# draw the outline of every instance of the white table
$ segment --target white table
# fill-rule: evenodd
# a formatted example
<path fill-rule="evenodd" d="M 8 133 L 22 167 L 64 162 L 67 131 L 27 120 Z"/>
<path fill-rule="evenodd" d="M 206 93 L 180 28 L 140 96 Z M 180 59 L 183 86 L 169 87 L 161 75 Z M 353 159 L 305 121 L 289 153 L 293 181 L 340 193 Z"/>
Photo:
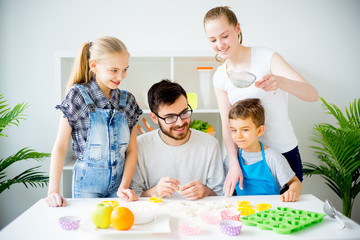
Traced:
<path fill-rule="evenodd" d="M 66 231 L 61 228 L 58 223 L 58 218 L 62 216 L 71 215 L 76 215 L 81 217 L 81 224 L 89 219 L 91 210 L 94 205 L 104 199 L 68 199 L 68 206 L 63 208 L 49 208 L 43 199 L 41 199 L 11 223 L 0 232 L 0 240 L 30 239 L 50 239 L 54 240 L 59 239 L 63 240 L 82 239 L 117 239 L 121 238 L 132 239 L 191 239 L 196 238 L 183 235 L 178 231 L 178 223 L 185 217 L 170 216 L 170 223 L 171 233 L 141 234 L 133 234 L 109 235 L 103 236 L 86 234 L 79 230 Z M 360 225 L 345 217 L 341 216 L 345 221 L 347 228 L 343 231 L 338 230 L 338 226 L 336 221 L 326 216 L 321 222 L 309 227 L 290 234 L 277 234 L 269 230 L 263 230 L 259 229 L 255 226 L 249 226 L 243 225 L 242 230 L 240 235 L 233 237 L 224 235 L 219 231 L 219 227 L 215 225 L 208 225 L 201 223 L 201 234 L 195 239 L 235 239 L 239 238 L 246 239 L 346 239 L 360 239 Z M 208 197 L 197 201 L 222 201 L 225 199 L 235 203 L 239 200 L 243 200 L 250 201 L 253 206 L 259 203 L 268 203 L 275 207 L 287 207 L 320 213 L 324 213 L 322 209 L 323 203 L 322 201 L 310 194 L 303 194 L 298 202 L 294 203 L 282 203 L 279 196 L 257 196 L 235 197 L 226 198 L 224 197 Z M 165 199 L 165 203 L 161 207 L 166 207 L 177 201 L 186 202 L 184 199 Z M 201 221 L 197 215 L 192 219 Z M 141 198 L 140 201 L 147 201 L 148 198 Z"/>

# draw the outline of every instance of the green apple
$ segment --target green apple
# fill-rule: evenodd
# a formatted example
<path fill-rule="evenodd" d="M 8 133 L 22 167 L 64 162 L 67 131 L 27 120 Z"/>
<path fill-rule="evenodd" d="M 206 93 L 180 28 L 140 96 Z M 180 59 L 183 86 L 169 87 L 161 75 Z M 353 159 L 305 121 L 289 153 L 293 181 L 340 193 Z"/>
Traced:
<path fill-rule="evenodd" d="M 113 209 L 112 206 L 105 204 L 99 203 L 101 204 L 96 204 L 93 208 L 91 213 L 91 217 L 92 221 L 96 227 L 105 229 L 109 227 L 111 223 L 110 221 L 110 217 Z"/>

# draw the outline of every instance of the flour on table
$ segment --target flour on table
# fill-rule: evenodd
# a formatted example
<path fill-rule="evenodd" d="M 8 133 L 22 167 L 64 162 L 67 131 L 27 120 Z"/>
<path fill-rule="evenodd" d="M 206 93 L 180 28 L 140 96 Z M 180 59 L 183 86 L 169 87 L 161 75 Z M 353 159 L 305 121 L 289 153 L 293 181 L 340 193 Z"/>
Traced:
<path fill-rule="evenodd" d="M 201 202 L 184 202 L 170 203 L 169 206 L 170 214 L 172 215 L 186 217 L 192 217 L 197 215 L 202 212 L 220 209 L 235 207 L 237 206 L 236 204 L 227 200 L 222 200 L 224 201 Z"/>

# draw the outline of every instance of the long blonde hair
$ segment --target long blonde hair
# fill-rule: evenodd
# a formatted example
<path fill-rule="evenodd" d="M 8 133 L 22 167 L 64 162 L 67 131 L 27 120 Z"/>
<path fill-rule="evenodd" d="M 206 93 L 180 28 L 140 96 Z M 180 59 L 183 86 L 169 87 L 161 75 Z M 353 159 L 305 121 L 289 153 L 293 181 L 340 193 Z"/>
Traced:
<path fill-rule="evenodd" d="M 111 36 L 104 36 L 97 39 L 93 42 L 87 42 L 83 44 L 79 51 L 74 63 L 73 69 L 68 82 L 67 89 L 68 89 L 72 86 L 77 83 L 88 83 L 95 75 L 90 69 L 89 60 L 95 60 L 96 62 L 100 62 L 109 54 L 120 53 L 125 53 L 129 54 L 128 50 L 123 42 L 116 38 Z"/>
<path fill-rule="evenodd" d="M 235 14 L 231 9 L 230 11 L 230 7 L 226 6 L 219 6 L 221 7 L 216 7 L 209 10 L 206 14 L 203 21 L 204 28 L 206 23 L 206 22 L 217 19 L 223 16 L 226 18 L 229 24 L 235 27 L 237 26 L 238 22 L 237 18 Z M 242 34 L 241 30 L 239 36 L 239 41 L 241 45 L 243 40 Z M 218 54 L 216 54 L 215 59 L 216 61 L 220 62 L 224 62 L 224 60 L 218 58 Z"/>

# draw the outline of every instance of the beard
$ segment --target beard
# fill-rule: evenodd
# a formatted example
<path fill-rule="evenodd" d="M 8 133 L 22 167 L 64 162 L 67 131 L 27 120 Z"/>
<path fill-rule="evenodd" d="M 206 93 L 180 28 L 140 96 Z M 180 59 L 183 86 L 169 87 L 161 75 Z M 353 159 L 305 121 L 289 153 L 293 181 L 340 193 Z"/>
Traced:
<path fill-rule="evenodd" d="M 166 130 L 162 127 L 161 123 L 159 123 L 159 127 L 162 132 L 167 136 L 173 139 L 178 140 L 182 140 L 187 137 L 187 136 L 189 132 L 189 125 L 186 121 L 182 126 L 176 126 L 172 127 L 168 130 Z M 173 130 L 179 129 L 181 128 L 185 128 L 185 131 L 182 133 L 174 135 Z"/>

